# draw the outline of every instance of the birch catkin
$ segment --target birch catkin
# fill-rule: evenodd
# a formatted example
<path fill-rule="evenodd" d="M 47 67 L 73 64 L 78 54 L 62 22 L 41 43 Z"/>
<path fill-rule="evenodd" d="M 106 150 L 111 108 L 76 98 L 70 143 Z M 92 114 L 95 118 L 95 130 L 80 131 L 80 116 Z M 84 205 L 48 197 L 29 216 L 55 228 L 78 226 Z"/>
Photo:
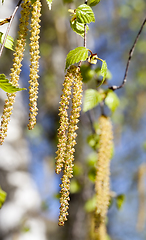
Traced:
<path fill-rule="evenodd" d="M 36 118 L 38 111 L 37 105 L 38 91 L 38 85 L 39 85 L 38 81 L 39 75 L 38 76 L 39 60 L 40 56 L 39 55 L 39 42 L 40 24 L 39 25 L 40 21 L 41 12 L 40 14 L 41 8 L 41 4 L 40 0 L 37 0 L 34 4 L 33 2 L 32 8 L 31 27 L 31 33 L 30 42 L 31 40 L 30 47 L 30 53 L 31 57 L 30 59 L 31 63 L 30 68 L 30 76 L 29 85 L 30 83 L 29 90 L 29 101 L 30 99 L 29 108 L 30 111 L 29 116 L 29 121 L 28 128 L 29 130 L 33 129 L 36 123 Z"/>
<path fill-rule="evenodd" d="M 19 29 L 18 35 L 17 44 L 15 48 L 15 51 L 13 55 L 14 56 L 13 63 L 13 68 L 11 68 L 11 70 L 10 77 L 11 75 L 10 81 L 14 86 L 18 86 L 18 82 L 21 70 L 22 63 L 21 65 L 21 63 L 23 59 L 23 55 L 24 49 L 26 42 L 27 29 L 30 9 L 30 1 L 26 1 L 26 0 L 21 5 L 22 9 L 21 12 L 21 16 L 20 20 Z M 1 119 L 0 138 L 0 144 L 2 145 L 6 136 L 7 136 L 8 124 L 10 120 L 10 117 L 12 113 L 13 108 L 13 104 L 15 100 L 16 93 L 7 93 L 8 100 L 7 98 L 5 101 L 5 103 L 3 113 Z"/>
<path fill-rule="evenodd" d="M 56 173 L 60 173 L 61 169 L 64 168 L 63 173 L 63 175 L 61 179 L 62 181 L 61 186 L 60 184 L 61 189 L 60 193 L 61 193 L 60 201 L 61 207 L 60 205 L 59 225 L 62 226 L 67 219 L 69 204 L 69 200 L 70 180 L 73 176 L 73 171 L 74 151 L 75 151 L 74 147 L 76 143 L 75 139 L 77 135 L 76 130 L 78 129 L 77 124 L 79 120 L 80 112 L 81 108 L 82 88 L 82 77 L 78 67 L 72 65 L 67 71 L 67 73 L 65 77 L 64 85 L 63 94 L 61 97 L 60 108 L 59 107 L 60 114 L 59 112 L 60 118 L 60 127 L 58 131 L 58 147 L 56 160 Z M 72 99 L 72 110 L 70 116 L 69 120 L 67 111 L 71 94 L 71 87 L 73 88 Z"/>
<path fill-rule="evenodd" d="M 112 150 L 113 144 L 112 139 L 113 141 L 112 125 L 110 119 L 104 116 L 100 116 L 99 121 L 100 137 L 99 141 L 98 158 L 96 168 L 96 178 L 95 182 L 96 200 L 95 221 L 95 230 L 100 232 L 104 232 L 103 229 L 104 229 L 103 224 L 105 224 L 106 216 L 107 214 L 110 197 L 110 178 L 109 180 L 110 172 L 110 161 L 112 154 Z M 99 238 L 100 240 L 104 240 L 103 238 Z"/>

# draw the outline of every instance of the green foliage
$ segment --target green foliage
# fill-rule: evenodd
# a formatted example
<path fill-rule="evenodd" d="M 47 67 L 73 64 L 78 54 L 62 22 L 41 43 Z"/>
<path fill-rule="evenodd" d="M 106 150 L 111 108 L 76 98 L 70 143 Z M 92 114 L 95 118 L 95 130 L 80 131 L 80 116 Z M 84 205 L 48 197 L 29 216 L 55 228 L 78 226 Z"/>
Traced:
<path fill-rule="evenodd" d="M 10 83 L 8 79 L 5 78 L 7 77 L 3 74 L 0 74 L 0 88 L 4 90 L 5 92 L 9 93 L 18 92 L 16 91 L 27 90 L 24 88 L 19 88 L 14 86 Z"/>
<path fill-rule="evenodd" d="M 5 47 L 13 51 L 14 51 L 13 47 L 14 41 L 12 37 L 11 36 L 7 36 L 6 42 L 5 43 Z M 0 43 L 2 44 L 4 39 L 4 35 L 5 36 L 1 31 L 0 34 Z"/>
<path fill-rule="evenodd" d="M 79 6 L 76 10 L 76 18 L 79 23 L 83 23 L 84 24 L 88 23 L 95 22 L 95 19 L 94 14 L 90 6 L 86 5 L 87 4 L 83 4 Z"/>
<path fill-rule="evenodd" d="M 108 71 L 107 66 L 107 65 L 105 60 L 99 59 L 102 61 L 102 65 L 100 73 L 103 78 L 99 86 L 98 87 L 102 85 L 103 84 L 105 80 L 107 75 L 107 69 Z"/>
<path fill-rule="evenodd" d="M 91 66 L 89 65 L 84 65 L 86 64 L 83 65 L 82 64 L 80 68 L 83 79 L 83 83 L 84 81 L 85 83 L 89 81 L 94 77 L 95 73 L 95 71 L 91 69 Z"/>
<path fill-rule="evenodd" d="M 84 37 L 84 24 L 82 23 L 80 23 L 75 19 L 70 21 L 70 25 L 73 31 L 80 35 L 80 36 Z M 88 32 L 89 28 L 88 24 L 86 27 L 86 34 Z"/>
<path fill-rule="evenodd" d="M 87 158 L 87 164 L 90 168 L 91 167 L 95 166 L 96 162 L 97 162 L 98 156 L 97 152 L 94 151 L 90 153 Z"/>
<path fill-rule="evenodd" d="M 99 135 L 95 133 L 96 134 L 92 134 L 87 137 L 87 142 L 89 146 L 95 150 L 98 148 L 99 139 Z"/>
<path fill-rule="evenodd" d="M 125 201 L 125 195 L 123 194 L 121 194 L 117 196 L 116 199 L 116 205 L 119 210 L 121 209 Z"/>
<path fill-rule="evenodd" d="M 76 179 L 72 179 L 70 185 L 70 191 L 72 194 L 75 193 L 79 192 L 81 188 L 81 187 L 77 180 Z"/>
<path fill-rule="evenodd" d="M 93 212 L 95 210 L 96 204 L 96 195 L 93 196 L 93 197 L 86 201 L 85 206 L 84 207 L 86 212 Z"/>
<path fill-rule="evenodd" d="M 3 191 L 0 187 L 0 209 L 5 201 L 7 195 L 5 191 Z"/>
<path fill-rule="evenodd" d="M 89 171 L 88 172 L 88 178 L 91 180 L 89 181 L 95 182 L 96 174 L 96 168 L 95 167 L 91 167 Z"/>
<path fill-rule="evenodd" d="M 88 3 L 88 5 L 92 7 L 93 6 L 97 5 L 100 1 L 101 0 L 89 0 Z"/>
<path fill-rule="evenodd" d="M 88 89 L 85 91 L 85 95 L 83 103 L 83 111 L 85 112 L 97 106 L 103 99 L 103 93 L 100 93 L 99 91 L 92 89 Z"/>
<path fill-rule="evenodd" d="M 81 61 L 85 61 L 87 59 L 88 55 L 88 49 L 84 47 L 78 47 L 74 49 L 69 52 L 66 59 L 66 65 L 65 69 L 66 69 L 71 65 L 72 65 Z"/>
<path fill-rule="evenodd" d="M 120 102 L 119 99 L 115 93 L 116 92 L 114 92 L 111 90 L 109 90 L 105 99 L 105 103 L 113 113 L 117 108 L 118 107 Z"/>

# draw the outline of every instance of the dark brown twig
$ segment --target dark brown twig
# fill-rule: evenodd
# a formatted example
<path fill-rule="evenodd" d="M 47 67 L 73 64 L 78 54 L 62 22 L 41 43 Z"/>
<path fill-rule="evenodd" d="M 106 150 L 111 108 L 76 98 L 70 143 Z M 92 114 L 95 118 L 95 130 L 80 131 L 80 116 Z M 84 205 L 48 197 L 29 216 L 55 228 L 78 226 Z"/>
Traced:
<path fill-rule="evenodd" d="M 0 57 L 1 57 L 5 44 L 7 37 L 11 27 L 12 22 L 19 7 L 22 1 L 23 0 L 19 0 L 19 1 L 12 14 L 10 17 L 10 21 L 5 34 L 3 42 L 0 49 Z"/>
<path fill-rule="evenodd" d="M 125 72 L 123 81 L 121 85 L 119 86 L 113 86 L 109 87 L 109 89 L 114 90 L 116 90 L 122 88 L 125 84 L 127 80 L 127 76 L 130 62 L 135 49 L 135 47 L 139 38 L 140 35 L 146 22 L 146 18 L 145 18 L 137 35 L 134 42 L 132 47 L 129 52 L 129 55 L 127 63 Z"/>
<path fill-rule="evenodd" d="M 9 22 L 10 22 L 11 18 L 11 17 L 7 18 L 3 19 L 5 20 L 0 21 L 0 26 L 1 26 Z"/>

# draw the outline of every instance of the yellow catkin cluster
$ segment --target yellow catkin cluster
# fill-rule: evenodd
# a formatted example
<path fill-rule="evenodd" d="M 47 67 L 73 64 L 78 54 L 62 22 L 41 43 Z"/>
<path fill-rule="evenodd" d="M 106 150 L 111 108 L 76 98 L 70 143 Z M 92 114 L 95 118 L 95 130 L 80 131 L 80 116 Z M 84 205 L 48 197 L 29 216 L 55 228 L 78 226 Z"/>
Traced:
<path fill-rule="evenodd" d="M 29 121 L 28 128 L 29 130 L 33 129 L 35 124 L 36 124 L 36 116 L 38 112 L 37 104 L 38 92 L 38 88 L 39 82 L 38 84 L 38 79 L 39 57 L 40 59 L 39 52 L 39 42 L 40 24 L 39 25 L 40 20 L 41 12 L 40 14 L 41 8 L 41 4 L 40 0 L 37 0 L 32 6 L 33 10 L 32 8 L 31 27 L 31 33 L 30 42 L 31 40 L 30 47 L 30 53 L 31 57 L 30 59 L 31 63 L 30 68 L 30 76 L 29 85 L 30 83 L 29 90 L 29 97 L 30 101 L 29 106 L 30 113 L 29 114 Z"/>
<path fill-rule="evenodd" d="M 14 86 L 18 86 L 18 82 L 21 70 L 23 55 L 26 40 L 27 30 L 30 8 L 30 1 L 23 1 L 25 2 L 21 4 L 22 9 L 21 12 L 21 16 L 20 20 L 18 36 L 17 43 L 15 50 L 13 62 L 13 68 L 11 68 L 11 70 L 10 77 L 11 75 L 10 81 Z M 8 124 L 10 120 L 10 116 L 12 113 L 13 108 L 13 104 L 15 100 L 16 93 L 7 93 L 8 100 L 7 98 L 5 101 L 5 103 L 3 113 L 1 119 L 0 138 L 0 144 L 2 145 L 6 136 L 7 136 Z"/>
<path fill-rule="evenodd" d="M 67 71 L 67 73 L 65 76 L 65 80 L 63 84 L 63 93 L 61 96 L 61 98 L 59 110 L 60 122 L 60 126 L 58 130 L 58 143 L 57 147 L 58 149 L 56 153 L 57 154 L 56 161 L 56 168 L 55 170 L 58 175 L 61 171 L 63 167 L 65 156 L 66 147 L 67 135 L 68 125 L 69 127 L 68 119 L 68 115 L 67 110 L 69 107 L 69 101 L 71 97 L 71 89 L 74 79 L 74 77 L 72 73 L 73 69 L 71 66 Z"/>
<path fill-rule="evenodd" d="M 96 193 L 96 200 L 95 221 L 95 231 L 98 232 L 98 238 L 99 240 L 103 240 L 106 238 L 105 229 L 105 223 L 110 197 L 110 188 L 109 184 L 110 178 L 109 180 L 110 172 L 110 160 L 112 155 L 113 139 L 112 125 L 110 119 L 102 115 L 99 119 L 100 138 L 99 140 L 98 159 L 96 167 L 95 191 Z"/>
<path fill-rule="evenodd" d="M 69 205 L 68 200 L 69 202 L 70 179 L 72 178 L 73 174 L 73 167 L 74 155 L 73 155 L 75 150 L 74 147 L 76 143 L 75 139 L 77 135 L 75 131 L 78 129 L 77 124 L 78 123 L 81 109 L 82 87 L 82 77 L 78 67 L 74 66 L 71 66 L 68 70 L 65 79 L 63 93 L 64 93 L 61 97 L 60 107 L 59 112 L 60 110 L 59 116 L 60 114 L 60 127 L 58 131 L 58 136 L 59 140 L 56 161 L 57 159 L 56 166 L 56 173 L 60 173 L 62 167 L 64 167 L 63 174 L 62 179 L 61 177 L 62 183 L 60 186 L 61 188 L 60 194 L 61 193 L 60 201 L 61 207 L 60 205 L 59 225 L 62 226 L 64 225 L 64 221 L 68 220 L 67 219 Z M 68 110 L 69 101 L 71 93 L 71 87 L 73 88 L 72 99 L 72 109 L 69 120 L 68 119 L 67 108 Z"/>

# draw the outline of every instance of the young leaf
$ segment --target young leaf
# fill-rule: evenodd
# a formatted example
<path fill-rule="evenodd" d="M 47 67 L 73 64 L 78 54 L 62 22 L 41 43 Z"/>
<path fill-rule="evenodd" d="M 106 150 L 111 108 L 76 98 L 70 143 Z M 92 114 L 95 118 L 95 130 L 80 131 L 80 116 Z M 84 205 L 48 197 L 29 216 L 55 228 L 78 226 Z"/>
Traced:
<path fill-rule="evenodd" d="M 11 36 L 7 36 L 6 42 L 5 43 L 5 47 L 13 51 L 14 51 L 13 47 L 14 41 L 12 37 Z M 4 39 L 4 35 L 1 31 L 0 33 L 0 43 L 2 44 Z"/>
<path fill-rule="evenodd" d="M 5 201 L 7 195 L 6 192 L 4 192 L 0 187 L 0 209 Z"/>
<path fill-rule="evenodd" d="M 48 5 L 50 11 L 51 9 L 52 1 L 54 0 L 46 0 L 46 1 Z"/>
<path fill-rule="evenodd" d="M 122 207 L 124 203 L 125 199 L 125 195 L 123 194 L 121 194 L 117 196 L 116 199 L 116 204 L 118 209 L 120 210 Z"/>
<path fill-rule="evenodd" d="M 101 82 L 98 86 L 98 87 L 102 85 L 104 82 L 107 75 L 107 72 L 108 68 L 107 70 L 107 65 L 105 60 L 100 59 L 102 62 L 102 66 L 100 72 L 100 73 L 103 78 Z M 98 57 L 98 59 L 99 59 L 99 58 Z"/>
<path fill-rule="evenodd" d="M 70 25 L 74 32 L 75 32 L 81 36 L 84 37 L 84 24 L 83 23 L 79 23 L 75 18 L 75 20 L 71 21 L 73 20 L 70 21 Z M 88 24 L 86 27 L 86 34 L 88 32 L 89 28 Z"/>
<path fill-rule="evenodd" d="M 89 1 L 88 5 L 92 7 L 93 6 L 97 5 L 100 1 L 101 0 L 89 0 L 88 3 Z"/>
<path fill-rule="evenodd" d="M 101 76 L 102 74 L 103 78 L 102 82 L 104 82 L 105 79 L 107 74 L 107 65 L 105 60 L 103 60 L 102 65 L 101 72 Z"/>
<path fill-rule="evenodd" d="M 18 92 L 16 91 L 27 90 L 24 88 L 18 88 L 14 86 L 10 83 L 8 79 L 7 80 L 4 74 L 0 74 L 0 88 L 6 92 L 9 93 Z"/>
<path fill-rule="evenodd" d="M 69 52 L 66 59 L 66 65 L 65 69 L 67 69 L 69 66 L 79 62 L 80 61 L 85 61 L 87 59 L 88 55 L 88 49 L 84 47 L 78 47 L 74 49 Z"/>
<path fill-rule="evenodd" d="M 95 19 L 94 14 L 90 6 L 86 5 L 87 4 L 83 4 L 79 6 L 76 10 L 76 18 L 78 22 L 86 24 L 87 23 L 95 22 Z"/>
<path fill-rule="evenodd" d="M 85 95 L 83 105 L 83 111 L 85 112 L 95 107 L 96 106 L 103 100 L 103 96 L 96 90 L 92 89 L 88 89 L 85 91 Z"/>
<path fill-rule="evenodd" d="M 105 104 L 109 107 L 112 112 L 114 112 L 117 108 L 118 107 L 120 102 L 119 103 L 119 99 L 115 93 L 116 92 L 114 92 L 111 90 L 110 90 L 107 95 L 105 99 Z"/>

